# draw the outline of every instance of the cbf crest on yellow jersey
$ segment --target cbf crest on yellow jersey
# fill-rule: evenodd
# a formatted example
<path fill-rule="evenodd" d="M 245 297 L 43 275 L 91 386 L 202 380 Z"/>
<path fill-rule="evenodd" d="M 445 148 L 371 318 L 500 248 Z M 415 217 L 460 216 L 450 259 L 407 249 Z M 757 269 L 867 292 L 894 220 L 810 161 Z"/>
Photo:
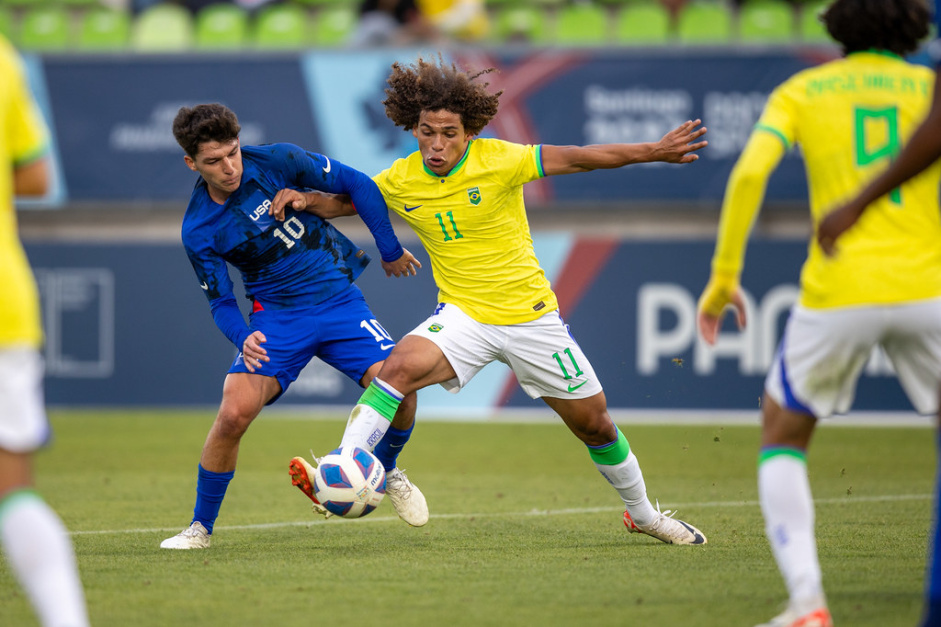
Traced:
<path fill-rule="evenodd" d="M 47 138 L 45 126 L 29 91 L 24 71 L 18 56 L 7 40 L 0 36 L 0 109 L 0 213 L 0 317 L 0 347 L 15 345 L 38 347 L 42 338 L 37 291 L 33 276 L 18 237 L 13 202 L 13 168 L 29 164 L 44 155 L 47 147 Z"/>
<path fill-rule="evenodd" d="M 816 225 L 827 213 L 854 196 L 866 183 L 886 168 L 929 111 L 935 74 L 927 68 L 913 65 L 890 53 L 862 52 L 800 72 L 778 87 L 772 94 L 756 129 L 774 134 L 789 147 L 800 143 L 807 173 L 812 221 Z M 886 304 L 941 297 L 941 218 L 938 201 L 941 166 L 937 164 L 875 203 L 839 241 L 839 255 L 827 258 L 814 240 L 811 245 L 801 276 L 801 305 L 816 309 L 860 305 Z"/>
<path fill-rule="evenodd" d="M 507 325 L 531 321 L 559 306 L 535 254 L 523 200 L 523 184 L 543 177 L 540 146 L 522 145 L 495 139 L 471 140 L 461 161 L 446 176 L 438 176 L 426 167 L 419 151 L 399 160 L 374 178 L 389 207 L 405 219 L 421 240 L 431 259 L 433 273 L 439 290 L 439 301 L 456 305 L 479 323 Z"/>

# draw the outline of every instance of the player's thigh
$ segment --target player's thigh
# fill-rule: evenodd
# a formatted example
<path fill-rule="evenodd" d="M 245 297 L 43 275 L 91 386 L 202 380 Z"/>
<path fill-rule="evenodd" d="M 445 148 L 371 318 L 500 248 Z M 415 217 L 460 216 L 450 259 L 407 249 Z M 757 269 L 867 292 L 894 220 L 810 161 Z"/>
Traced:
<path fill-rule="evenodd" d="M 319 321 L 321 325 L 321 339 L 316 348 L 316 356 L 350 378 L 358 384 L 368 383 L 367 373 L 377 364 L 384 361 L 391 353 L 396 343 L 378 320 L 362 297 L 350 299 L 322 314 Z"/>
<path fill-rule="evenodd" d="M 933 300 L 891 308 L 892 324 L 882 343 L 883 349 L 891 360 L 900 382 L 917 412 L 924 414 L 934 414 L 938 408 L 938 387 L 941 380 L 941 300 Z"/>
<path fill-rule="evenodd" d="M 441 386 L 450 392 L 455 393 L 468 384 L 483 367 L 497 359 L 505 337 L 503 331 L 505 327 L 483 324 L 474 320 L 454 304 L 439 304 L 431 316 L 412 330 L 407 337 L 423 338 L 434 344 L 441 352 L 453 371 L 455 377 L 440 382 Z M 437 372 L 446 371 L 438 361 L 434 359 Z"/>
<path fill-rule="evenodd" d="M 0 448 L 10 452 L 21 453 L 33 451 L 45 445 L 51 437 L 51 433 L 44 407 L 42 384 L 43 374 L 43 363 L 41 355 L 35 349 L 23 347 L 0 349 Z"/>
<path fill-rule="evenodd" d="M 851 308 L 835 310 L 810 310 L 797 306 L 792 310 L 772 365 L 765 382 L 766 393 L 782 408 L 794 412 L 810 414 L 820 418 L 847 411 L 851 405 L 860 373 L 882 333 L 883 325 L 880 313 L 872 308 Z"/>
<path fill-rule="evenodd" d="M 581 399 L 594 396 L 602 391 L 602 387 L 589 360 L 558 313 L 554 311 L 546 314 L 534 321 L 507 327 L 510 339 L 501 359 L 510 366 L 524 391 L 532 398 L 549 397 L 561 399 Z"/>

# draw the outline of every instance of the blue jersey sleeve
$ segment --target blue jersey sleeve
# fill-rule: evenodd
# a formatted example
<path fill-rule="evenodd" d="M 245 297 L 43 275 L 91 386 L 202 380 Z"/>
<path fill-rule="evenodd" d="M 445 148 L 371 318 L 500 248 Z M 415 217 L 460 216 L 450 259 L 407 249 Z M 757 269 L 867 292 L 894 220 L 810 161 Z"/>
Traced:
<path fill-rule="evenodd" d="M 240 311 L 234 294 L 233 285 L 224 260 L 207 247 L 194 244 L 189 233 L 183 232 L 184 248 L 197 276 L 201 288 L 209 300 L 212 316 L 218 328 L 240 351 L 250 331 Z"/>
<path fill-rule="evenodd" d="M 395 234 L 390 221 L 386 204 L 376 183 L 364 173 L 323 155 L 306 151 L 293 145 L 294 150 L 288 153 L 288 163 L 293 165 L 296 177 L 294 184 L 298 187 L 307 187 L 330 193 L 349 195 L 361 218 L 373 235 L 383 261 L 395 261 L 405 252 Z"/>

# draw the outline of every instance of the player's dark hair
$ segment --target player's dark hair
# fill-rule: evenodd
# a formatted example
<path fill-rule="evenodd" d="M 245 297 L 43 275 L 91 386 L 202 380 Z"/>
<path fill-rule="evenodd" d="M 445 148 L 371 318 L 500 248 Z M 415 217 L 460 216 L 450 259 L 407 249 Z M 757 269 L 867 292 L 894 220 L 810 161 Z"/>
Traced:
<path fill-rule="evenodd" d="M 172 129 L 176 141 L 191 158 L 195 158 L 201 143 L 214 142 L 225 143 L 238 138 L 241 129 L 237 117 L 234 112 L 222 104 L 214 103 L 210 104 L 200 104 L 193 107 L 182 107 L 178 112 L 173 122 Z"/>
<path fill-rule="evenodd" d="M 405 66 L 397 62 L 392 65 L 392 71 L 387 81 L 389 87 L 385 90 L 386 98 L 383 102 L 388 117 L 398 126 L 410 131 L 418 126 L 420 115 L 423 111 L 434 111 L 445 110 L 459 115 L 466 132 L 475 135 L 479 134 L 497 113 L 501 91 L 493 94 L 487 92 L 488 82 L 475 82 L 479 77 L 496 70 L 491 68 L 474 73 L 461 71 L 453 64 L 447 65 L 439 54 L 438 62 L 429 62 L 420 57 L 414 65 Z"/>
<path fill-rule="evenodd" d="M 835 0 L 823 13 L 820 18 L 830 35 L 842 45 L 844 54 L 874 49 L 884 50 L 903 56 L 916 51 L 920 41 L 928 35 L 931 15 L 925 0 Z"/>

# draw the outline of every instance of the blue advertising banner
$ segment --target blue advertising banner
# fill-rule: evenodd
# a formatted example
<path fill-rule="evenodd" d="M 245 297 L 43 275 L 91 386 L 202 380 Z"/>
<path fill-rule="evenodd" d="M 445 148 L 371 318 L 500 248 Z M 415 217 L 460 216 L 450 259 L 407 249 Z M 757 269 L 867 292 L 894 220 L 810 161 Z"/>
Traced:
<path fill-rule="evenodd" d="M 42 62 L 69 201 L 186 202 L 194 179 L 180 163 L 181 154 L 169 127 L 180 105 L 220 101 L 234 109 L 242 121 L 242 144 L 288 141 L 327 155 L 372 175 L 416 148 L 413 136 L 387 121 L 382 102 L 391 63 L 413 63 L 423 51 L 405 49 L 368 52 L 313 51 L 299 55 L 268 56 L 48 57 Z M 728 175 L 772 89 L 791 74 L 836 56 L 835 48 L 796 48 L 773 52 L 731 50 L 684 52 L 541 50 L 509 51 L 464 50 L 449 58 L 463 67 L 500 70 L 484 76 L 494 90 L 502 90 L 501 110 L 483 134 L 521 143 L 579 144 L 654 141 L 685 120 L 701 118 L 708 129 L 709 146 L 693 166 L 647 164 L 575 177 L 554 177 L 526 186 L 531 205 L 566 203 L 684 202 L 709 207 L 720 201 Z M 807 194 L 802 162 L 796 151 L 790 152 L 770 181 L 767 194 L 769 201 L 803 202 Z"/>
<path fill-rule="evenodd" d="M 600 376 L 611 410 L 757 410 L 764 380 L 789 310 L 797 295 L 796 282 L 806 249 L 805 242 L 755 240 L 748 249 L 743 284 L 748 291 L 749 326 L 741 333 L 729 322 L 715 348 L 706 347 L 696 336 L 695 304 L 706 281 L 713 245 L 711 241 L 628 241 L 536 233 L 536 252 L 560 300 L 560 311 Z M 47 397 L 49 404 L 63 406 L 152 405 L 215 405 L 220 400 L 223 378 L 237 351 L 214 326 L 208 307 L 181 245 L 27 244 L 27 252 L 36 271 L 43 302 L 46 333 Z M 425 265 L 418 277 L 387 279 L 378 263 L 372 263 L 358 281 L 379 322 L 397 339 L 431 315 L 437 296 L 426 254 L 416 242 L 407 244 Z M 497 362 L 487 367 L 459 394 L 449 394 L 436 385 L 419 393 L 420 413 L 433 416 L 486 415 L 504 408 L 547 408 L 523 394 L 507 367 Z M 276 404 L 280 407 L 293 405 L 352 406 L 362 392 L 355 383 L 316 359 Z M 854 410 L 907 411 L 911 409 L 885 358 L 876 353 L 859 385 Z M 364 248 L 377 259 L 373 245 Z"/>
<path fill-rule="evenodd" d="M 74 58 L 52 57 L 45 59 L 45 72 L 69 196 L 72 201 L 187 201 L 197 178 L 182 162 L 183 153 L 172 135 L 171 124 L 180 106 L 219 101 L 236 111 L 242 128 L 241 139 L 244 145 L 288 141 L 318 152 L 319 136 L 312 119 L 297 58 L 224 56 L 212 57 L 202 56 L 119 57 Z"/>

